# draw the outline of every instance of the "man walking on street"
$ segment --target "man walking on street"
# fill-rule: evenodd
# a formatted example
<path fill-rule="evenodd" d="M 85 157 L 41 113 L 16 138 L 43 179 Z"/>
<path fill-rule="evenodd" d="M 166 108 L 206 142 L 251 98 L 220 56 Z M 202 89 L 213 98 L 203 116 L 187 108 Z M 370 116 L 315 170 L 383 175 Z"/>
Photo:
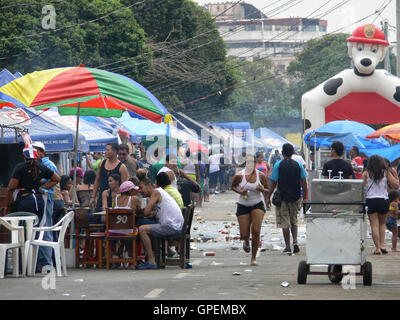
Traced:
<path fill-rule="evenodd" d="M 282 227 L 285 244 L 286 246 L 282 253 L 291 254 L 290 239 L 290 233 L 292 234 L 293 242 L 293 253 L 299 252 L 299 248 L 297 242 L 297 230 L 298 232 L 297 219 L 298 213 L 301 206 L 301 198 L 305 198 L 307 194 L 307 182 L 306 180 L 307 174 L 302 165 L 290 157 L 294 154 L 294 149 L 292 145 L 288 143 L 283 145 L 282 152 L 284 159 L 277 162 L 274 167 L 270 179 L 270 186 L 266 201 L 269 207 L 271 202 L 270 198 L 277 186 L 282 200 L 281 205 L 276 207 L 276 221 L 278 229 Z"/>

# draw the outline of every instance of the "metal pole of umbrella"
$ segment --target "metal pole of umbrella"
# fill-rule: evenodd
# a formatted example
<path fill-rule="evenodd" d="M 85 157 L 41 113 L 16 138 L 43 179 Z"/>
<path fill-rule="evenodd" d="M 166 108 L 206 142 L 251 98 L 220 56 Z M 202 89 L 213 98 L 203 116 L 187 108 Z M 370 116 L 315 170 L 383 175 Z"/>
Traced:
<path fill-rule="evenodd" d="M 76 194 L 76 176 L 77 172 L 78 152 L 79 131 L 80 106 L 80 102 L 78 102 L 77 112 L 76 133 L 75 139 L 74 154 L 74 164 L 73 185 L 72 206 L 72 210 L 75 210 Z M 74 221 L 73 219 L 71 223 L 70 242 L 70 248 L 74 247 L 73 246 L 73 239 L 74 225 Z"/>

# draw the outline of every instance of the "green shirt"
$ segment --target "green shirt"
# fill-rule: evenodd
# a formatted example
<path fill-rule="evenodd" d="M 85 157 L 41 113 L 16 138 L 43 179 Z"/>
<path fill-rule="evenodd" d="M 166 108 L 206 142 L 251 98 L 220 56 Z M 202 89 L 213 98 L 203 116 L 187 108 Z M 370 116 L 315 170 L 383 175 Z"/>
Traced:
<path fill-rule="evenodd" d="M 175 200 L 179 207 L 180 208 L 182 209 L 184 206 L 183 200 L 181 195 L 178 190 L 171 185 L 168 185 L 164 190 Z"/>
<path fill-rule="evenodd" d="M 153 183 L 155 182 L 157 174 L 158 174 L 159 170 L 165 166 L 165 158 L 164 158 L 157 162 L 158 163 L 153 164 L 151 169 L 152 171 L 152 177 Z M 180 170 L 182 168 L 179 157 L 177 159 L 177 165 Z"/>
<path fill-rule="evenodd" d="M 97 159 L 96 162 L 93 163 L 93 169 L 96 173 L 97 175 L 98 168 L 102 160 L 103 159 Z"/>

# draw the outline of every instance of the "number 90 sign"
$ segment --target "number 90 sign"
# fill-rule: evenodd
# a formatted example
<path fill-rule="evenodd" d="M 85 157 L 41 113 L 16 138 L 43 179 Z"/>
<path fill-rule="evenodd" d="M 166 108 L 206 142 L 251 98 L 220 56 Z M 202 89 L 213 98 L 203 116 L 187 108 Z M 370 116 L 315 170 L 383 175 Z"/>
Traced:
<path fill-rule="evenodd" d="M 128 220 L 128 216 L 124 215 L 118 215 L 117 218 L 117 224 L 126 224 Z"/>

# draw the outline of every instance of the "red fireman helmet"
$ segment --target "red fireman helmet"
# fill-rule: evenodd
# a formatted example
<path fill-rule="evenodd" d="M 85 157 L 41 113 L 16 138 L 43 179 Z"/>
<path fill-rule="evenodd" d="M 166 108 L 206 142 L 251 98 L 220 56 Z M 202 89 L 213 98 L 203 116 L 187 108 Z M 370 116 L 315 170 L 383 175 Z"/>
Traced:
<path fill-rule="evenodd" d="M 351 37 L 347 38 L 348 43 L 349 42 L 354 42 L 369 43 L 381 45 L 388 46 L 390 45 L 388 41 L 386 41 L 385 37 L 384 32 L 375 25 L 371 24 L 366 24 L 356 28 Z"/>

